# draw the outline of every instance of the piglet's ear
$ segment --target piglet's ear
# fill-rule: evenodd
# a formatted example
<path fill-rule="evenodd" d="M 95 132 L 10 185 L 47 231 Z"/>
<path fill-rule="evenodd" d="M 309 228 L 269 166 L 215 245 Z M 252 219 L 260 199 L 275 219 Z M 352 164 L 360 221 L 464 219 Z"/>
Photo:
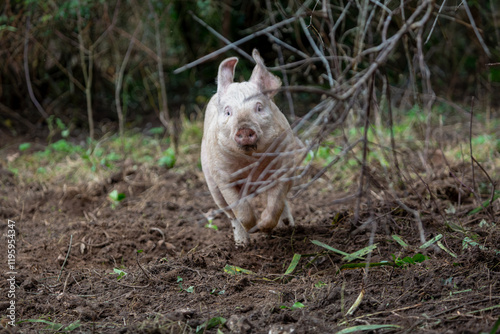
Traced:
<path fill-rule="evenodd" d="M 224 95 L 228 87 L 233 81 L 234 77 L 235 67 L 239 59 L 235 57 L 230 58 L 226 59 L 220 64 L 218 72 L 217 83 L 217 91 L 219 99 Z"/>
<path fill-rule="evenodd" d="M 257 49 L 253 49 L 252 56 L 256 62 L 256 65 L 253 70 L 251 77 L 249 81 L 258 85 L 262 92 L 264 92 L 271 99 L 278 91 L 281 86 L 281 80 L 267 70 L 261 57 Z"/>

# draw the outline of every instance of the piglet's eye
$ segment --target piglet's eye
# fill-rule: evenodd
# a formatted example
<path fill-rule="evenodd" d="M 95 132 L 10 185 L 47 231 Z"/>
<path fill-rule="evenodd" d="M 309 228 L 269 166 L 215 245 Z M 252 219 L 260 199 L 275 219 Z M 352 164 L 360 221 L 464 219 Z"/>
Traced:
<path fill-rule="evenodd" d="M 262 104 L 259 102 L 257 103 L 255 108 L 257 112 L 260 112 L 264 110 L 262 109 L 264 109 Z"/>
<path fill-rule="evenodd" d="M 232 111 L 230 107 L 229 106 L 225 107 L 224 112 L 224 113 L 226 116 L 230 116 L 232 115 Z"/>

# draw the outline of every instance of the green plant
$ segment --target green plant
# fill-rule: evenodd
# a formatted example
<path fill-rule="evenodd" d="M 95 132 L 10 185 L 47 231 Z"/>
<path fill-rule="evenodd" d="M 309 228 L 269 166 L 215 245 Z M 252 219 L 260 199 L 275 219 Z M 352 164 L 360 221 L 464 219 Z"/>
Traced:
<path fill-rule="evenodd" d="M 168 168 L 173 168 L 176 162 L 176 157 L 174 149 L 171 147 L 169 148 L 163 152 L 162 156 L 158 161 L 158 165 Z"/>
<path fill-rule="evenodd" d="M 291 307 L 285 305 L 281 305 L 280 308 L 283 309 L 289 309 L 294 310 L 302 308 L 306 307 L 305 306 L 303 303 L 299 302 L 295 302 Z"/>
<path fill-rule="evenodd" d="M 420 253 L 416 253 L 413 257 L 408 257 L 408 256 L 401 259 L 393 254 L 391 254 L 394 264 L 399 267 L 404 267 L 409 265 L 413 265 L 417 263 L 421 263 L 426 260 L 430 258 Z"/>
<path fill-rule="evenodd" d="M 109 195 L 109 197 L 111 201 L 111 205 L 112 209 L 114 209 L 118 206 L 120 202 L 126 198 L 126 195 L 123 193 L 118 193 L 118 192 L 115 188 Z"/>
<path fill-rule="evenodd" d="M 114 272 L 109 274 L 114 274 L 118 275 L 117 278 L 117 280 L 119 280 L 123 278 L 127 275 L 127 272 L 123 271 L 123 270 L 116 268 L 114 268 L 113 271 Z"/>
<path fill-rule="evenodd" d="M 29 143 L 23 143 L 19 145 L 19 149 L 20 151 L 24 151 L 28 150 L 31 146 L 31 144 Z"/>
<path fill-rule="evenodd" d="M 42 319 L 25 319 L 27 320 L 22 320 L 17 323 L 21 323 L 27 322 L 34 323 L 43 323 L 48 325 L 44 330 L 48 331 L 61 332 L 70 332 L 80 327 L 81 325 L 80 320 L 78 320 L 70 324 L 65 327 L 63 324 L 57 323 Z"/>
<path fill-rule="evenodd" d="M 177 281 L 179 284 L 180 292 L 184 291 L 189 293 L 193 293 L 194 291 L 194 286 L 190 286 L 189 288 L 185 289 L 182 284 L 183 280 L 183 278 L 179 276 L 177 277 Z"/>
<path fill-rule="evenodd" d="M 200 334 L 204 333 L 208 330 L 217 326 L 221 327 L 222 326 L 226 323 L 226 319 L 222 317 L 214 317 L 197 326 L 196 330 L 196 334 Z M 219 334 L 220 330 L 218 330 Z"/>

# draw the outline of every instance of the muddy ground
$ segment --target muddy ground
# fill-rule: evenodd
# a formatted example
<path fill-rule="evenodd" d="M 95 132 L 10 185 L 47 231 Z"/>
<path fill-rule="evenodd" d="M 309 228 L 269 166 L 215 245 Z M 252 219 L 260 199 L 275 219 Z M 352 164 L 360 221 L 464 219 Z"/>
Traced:
<path fill-rule="evenodd" d="M 466 214 L 476 206 L 467 192 L 459 196 L 458 176 L 463 184 L 471 184 L 469 166 L 457 166 L 452 173 L 446 166 L 440 166 L 422 182 L 418 179 L 398 193 L 403 204 L 420 212 L 427 240 L 441 234 L 440 244 L 454 254 L 456 258 L 434 245 L 422 250 L 415 216 L 403 208 L 387 193 L 383 173 L 373 168 L 371 172 L 370 200 L 361 205 L 360 222 L 375 221 L 353 235 L 351 229 L 355 208 L 355 200 L 339 204 L 333 201 L 344 196 L 330 185 L 343 181 L 321 180 L 292 200 L 297 227 L 274 231 L 271 235 L 254 234 L 249 248 L 239 249 L 234 247 L 229 220 L 219 214 L 212 223 L 219 229 L 206 228 L 202 216 L 216 208 L 198 167 L 167 168 L 132 166 L 123 163 L 122 171 L 106 179 L 88 184 L 38 184 L 20 185 L 16 177 L 5 169 L 1 171 L 0 194 L 1 239 L 0 248 L 2 273 L 0 307 L 2 326 L 9 322 L 9 302 L 14 299 L 16 326 L 3 328 L 3 332 L 22 333 L 41 331 L 67 330 L 76 333 L 218 333 L 333 333 L 357 325 L 393 325 L 395 327 L 368 331 L 372 333 L 392 332 L 405 333 L 469 333 L 490 332 L 500 316 L 500 220 L 499 199 L 488 209 L 471 216 Z M 313 244 L 314 239 L 350 254 L 374 243 L 378 246 L 370 255 L 350 263 L 393 261 L 393 255 L 402 258 L 421 253 L 429 258 L 421 263 L 366 268 L 340 269 L 347 263 L 342 256 Z M 7 298 L 10 286 L 7 263 L 8 219 L 15 222 L 16 257 L 15 262 L 15 299 Z M 113 209 L 107 194 L 115 189 L 126 194 L 126 198 Z M 291 274 L 285 275 L 295 253 L 303 255 Z M 236 266 L 252 272 L 231 273 L 227 266 Z M 398 234 L 410 247 L 404 248 L 392 238 Z M 464 249 L 464 240 L 467 236 L 478 243 Z M 127 273 L 121 279 L 115 269 Z"/>

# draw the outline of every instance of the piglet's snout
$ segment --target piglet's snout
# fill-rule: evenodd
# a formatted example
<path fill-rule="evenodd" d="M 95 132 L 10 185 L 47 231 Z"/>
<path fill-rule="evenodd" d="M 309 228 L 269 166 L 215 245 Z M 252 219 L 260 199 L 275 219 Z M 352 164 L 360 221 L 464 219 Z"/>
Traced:
<path fill-rule="evenodd" d="M 255 131 L 249 128 L 240 128 L 236 133 L 234 138 L 237 144 L 241 146 L 253 146 L 256 144 L 258 137 Z"/>

